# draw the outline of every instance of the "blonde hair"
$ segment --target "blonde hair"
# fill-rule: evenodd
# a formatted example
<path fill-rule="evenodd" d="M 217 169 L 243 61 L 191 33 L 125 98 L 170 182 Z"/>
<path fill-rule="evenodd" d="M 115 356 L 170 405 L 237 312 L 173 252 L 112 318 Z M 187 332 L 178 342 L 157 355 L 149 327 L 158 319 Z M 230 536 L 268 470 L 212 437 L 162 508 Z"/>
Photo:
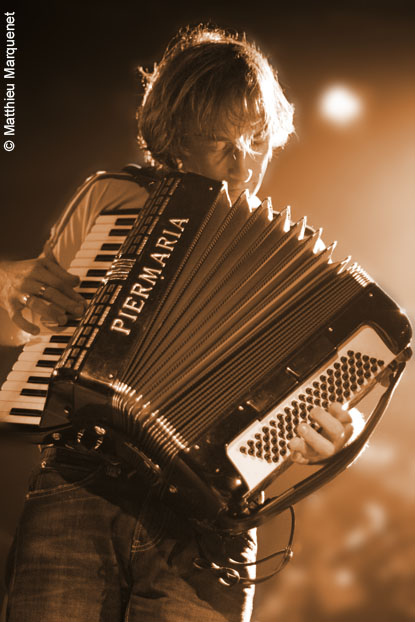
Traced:
<path fill-rule="evenodd" d="M 144 151 L 150 164 L 177 169 L 180 156 L 186 149 L 186 137 L 198 135 L 215 139 L 218 133 L 225 136 L 228 128 L 238 127 L 241 133 L 240 148 L 250 150 L 258 135 L 269 139 L 272 148 L 283 146 L 293 130 L 293 106 L 286 100 L 276 74 L 263 54 L 242 35 L 231 34 L 219 28 L 201 25 L 194 28 L 188 28 L 180 32 L 175 40 L 168 46 L 160 63 L 150 73 L 140 68 L 145 84 L 144 96 L 137 112 L 139 145 Z"/>

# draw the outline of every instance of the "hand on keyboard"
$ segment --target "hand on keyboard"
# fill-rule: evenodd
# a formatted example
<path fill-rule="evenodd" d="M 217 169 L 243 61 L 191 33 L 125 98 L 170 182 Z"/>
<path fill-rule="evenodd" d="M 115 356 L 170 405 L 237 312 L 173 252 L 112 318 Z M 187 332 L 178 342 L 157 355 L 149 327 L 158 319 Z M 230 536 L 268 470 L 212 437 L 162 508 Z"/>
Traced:
<path fill-rule="evenodd" d="M 310 417 L 320 426 L 318 431 L 308 424 L 302 423 L 297 426 L 296 432 L 297 436 L 289 442 L 289 447 L 292 453 L 292 457 L 293 461 L 301 464 L 310 464 L 318 462 L 323 459 L 328 458 L 344 446 L 353 433 L 352 418 L 348 412 L 342 409 L 341 404 L 336 402 L 331 405 L 328 411 L 320 407 L 315 407 L 310 412 Z"/>
<path fill-rule="evenodd" d="M 85 310 L 86 302 L 74 289 L 79 284 L 79 278 L 69 273 L 58 264 L 48 243 L 47 243 L 41 256 L 35 259 L 2 263 L 0 267 L 1 275 L 1 303 L 11 319 L 20 329 L 35 335 L 40 332 L 40 325 L 57 328 L 65 325 L 69 317 L 80 317 Z M 30 310 L 30 320 L 25 312 L 26 308 Z"/>

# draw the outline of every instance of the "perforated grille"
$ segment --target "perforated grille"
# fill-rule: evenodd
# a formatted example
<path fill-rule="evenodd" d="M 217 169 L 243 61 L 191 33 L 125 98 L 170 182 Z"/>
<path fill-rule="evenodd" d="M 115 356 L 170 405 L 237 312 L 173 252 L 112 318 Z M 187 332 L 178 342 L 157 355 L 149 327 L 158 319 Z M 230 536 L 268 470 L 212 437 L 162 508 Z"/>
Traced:
<path fill-rule="evenodd" d="M 341 356 L 339 360 L 329 367 L 306 387 L 303 386 L 301 392 L 295 395 L 291 401 L 283 406 L 280 412 L 273 413 L 271 418 L 264 420 L 262 427 L 239 445 L 239 452 L 258 460 L 277 464 L 288 454 L 288 442 L 294 437 L 296 426 L 301 422 L 308 422 L 314 427 L 318 427 L 309 417 L 309 413 L 316 405 L 327 409 L 332 402 L 347 402 L 356 392 L 365 387 L 381 371 L 385 364 L 383 360 L 372 357 L 357 351 L 348 350 L 346 355 Z"/>

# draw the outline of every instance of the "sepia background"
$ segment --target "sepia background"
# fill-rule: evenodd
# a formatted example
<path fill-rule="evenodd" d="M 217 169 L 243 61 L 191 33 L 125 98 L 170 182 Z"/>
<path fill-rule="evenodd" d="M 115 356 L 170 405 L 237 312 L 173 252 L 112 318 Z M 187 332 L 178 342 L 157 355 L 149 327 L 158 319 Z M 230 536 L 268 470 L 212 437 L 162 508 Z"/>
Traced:
<path fill-rule="evenodd" d="M 415 306 L 414 270 L 414 170 L 415 98 L 414 87 L 413 2 L 261 2 L 117 2 L 25 3 L 6 0 L 3 11 L 16 11 L 17 66 L 16 71 L 16 149 L 3 155 L 0 258 L 28 258 L 40 252 L 48 231 L 68 199 L 85 177 L 99 169 L 115 170 L 136 159 L 134 109 L 141 91 L 136 66 L 151 66 L 179 27 L 208 20 L 246 32 L 274 62 L 287 96 L 296 106 L 296 134 L 271 164 L 261 194 L 271 196 L 276 210 L 290 204 L 295 221 L 306 214 L 312 227 L 323 227 L 326 244 L 337 239 L 336 259 L 351 255 L 413 318 Z M 414 362 L 410 363 L 390 407 L 362 457 L 336 480 L 297 505 L 297 528 L 294 559 L 283 573 L 257 590 L 254 622 L 343 622 L 354 621 L 403 622 L 414 619 L 413 448 L 414 435 L 412 389 L 415 382 Z M 37 456 L 36 448 L 0 439 L 0 484 L 1 488 L 0 559 L 3 569 L 23 499 L 28 474 Z M 261 556 L 284 545 L 290 525 L 284 515 L 260 529 Z M 346 89 L 353 107 L 339 119 L 322 110 L 321 99 L 328 89 L 338 86 Z M 17 355 L 11 348 L 0 348 L 0 381 L 4 379 Z"/>

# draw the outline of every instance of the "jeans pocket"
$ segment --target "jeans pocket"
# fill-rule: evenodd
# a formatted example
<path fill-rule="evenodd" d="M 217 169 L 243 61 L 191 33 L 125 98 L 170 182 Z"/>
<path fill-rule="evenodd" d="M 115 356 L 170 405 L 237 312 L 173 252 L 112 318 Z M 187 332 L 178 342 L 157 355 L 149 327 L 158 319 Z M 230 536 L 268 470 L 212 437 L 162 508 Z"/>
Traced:
<path fill-rule="evenodd" d="M 26 499 L 39 498 L 43 496 L 49 496 L 60 493 L 72 491 L 86 486 L 92 482 L 102 470 L 102 466 L 100 462 L 87 456 L 80 454 L 75 450 L 63 448 L 48 448 L 43 451 L 40 464 L 32 473 L 29 482 L 28 491 L 26 495 Z"/>
<path fill-rule="evenodd" d="M 160 541 L 166 537 L 169 525 L 174 516 L 170 510 L 164 505 L 158 497 L 149 492 L 144 496 L 142 505 L 138 517 L 134 538 L 132 549 L 136 552 L 149 550 L 157 545 Z"/>

